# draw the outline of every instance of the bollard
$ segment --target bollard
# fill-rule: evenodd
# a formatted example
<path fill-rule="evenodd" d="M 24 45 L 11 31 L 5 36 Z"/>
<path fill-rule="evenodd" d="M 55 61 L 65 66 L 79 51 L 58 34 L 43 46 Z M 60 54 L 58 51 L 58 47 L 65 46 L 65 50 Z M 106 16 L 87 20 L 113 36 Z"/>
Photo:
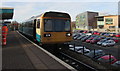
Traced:
<path fill-rule="evenodd" d="M 111 64 L 111 54 L 109 54 L 109 64 Z"/>
<path fill-rule="evenodd" d="M 83 47 L 83 56 L 84 54 L 84 45 Z"/>
<path fill-rule="evenodd" d="M 94 59 L 95 57 L 95 48 L 94 50 Z"/>
<path fill-rule="evenodd" d="M 75 52 L 75 43 L 73 44 L 74 50 Z"/>

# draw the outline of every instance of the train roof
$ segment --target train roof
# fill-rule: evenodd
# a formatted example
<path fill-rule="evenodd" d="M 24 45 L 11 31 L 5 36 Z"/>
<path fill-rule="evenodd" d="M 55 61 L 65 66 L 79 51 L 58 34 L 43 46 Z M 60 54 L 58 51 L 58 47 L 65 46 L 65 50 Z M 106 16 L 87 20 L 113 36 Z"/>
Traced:
<path fill-rule="evenodd" d="M 33 16 L 27 20 L 25 21 L 28 21 L 36 19 L 41 16 L 43 15 L 43 17 L 59 17 L 70 18 L 70 15 L 68 13 L 58 12 L 52 11 L 48 11 L 50 12 L 46 12 L 36 16 Z"/>

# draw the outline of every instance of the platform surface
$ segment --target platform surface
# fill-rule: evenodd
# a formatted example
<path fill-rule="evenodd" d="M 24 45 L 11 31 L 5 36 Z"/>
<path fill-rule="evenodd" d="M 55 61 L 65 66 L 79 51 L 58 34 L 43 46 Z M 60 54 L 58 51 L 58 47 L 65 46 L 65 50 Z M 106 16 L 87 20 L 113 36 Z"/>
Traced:
<path fill-rule="evenodd" d="M 21 36 L 18 32 L 12 31 L 13 32 L 9 32 L 7 38 L 7 45 L 2 47 L 2 67 L 3 71 L 5 69 L 38 69 L 43 70 L 41 69 L 45 70 L 60 71 L 58 70 L 63 71 L 69 71 L 68 68 L 63 65 L 59 62 L 54 59 L 43 51 L 41 50 L 30 42 Z"/>

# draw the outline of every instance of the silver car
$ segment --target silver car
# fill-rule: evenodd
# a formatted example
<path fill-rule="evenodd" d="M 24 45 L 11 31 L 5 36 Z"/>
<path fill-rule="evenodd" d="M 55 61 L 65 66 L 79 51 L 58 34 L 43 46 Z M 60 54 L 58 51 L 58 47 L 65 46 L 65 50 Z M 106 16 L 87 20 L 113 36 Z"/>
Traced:
<path fill-rule="evenodd" d="M 115 45 L 115 41 L 113 40 L 108 40 L 104 42 L 103 41 L 102 46 L 111 46 Z"/>
<path fill-rule="evenodd" d="M 97 44 L 100 45 L 104 42 L 108 40 L 104 39 L 103 39 L 99 41 L 98 40 Z"/>
<path fill-rule="evenodd" d="M 120 67 L 120 61 L 116 61 L 116 62 L 112 64 L 113 66 Z"/>

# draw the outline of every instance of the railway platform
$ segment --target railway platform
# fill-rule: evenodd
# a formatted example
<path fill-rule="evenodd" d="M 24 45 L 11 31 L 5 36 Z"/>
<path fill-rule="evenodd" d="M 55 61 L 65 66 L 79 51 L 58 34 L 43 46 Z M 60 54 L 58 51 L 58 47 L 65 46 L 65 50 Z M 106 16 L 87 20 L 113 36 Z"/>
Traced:
<path fill-rule="evenodd" d="M 25 69 L 29 70 L 31 70 L 35 71 L 33 70 L 44 71 L 77 71 L 74 68 L 65 63 L 61 60 L 56 57 L 39 46 L 32 42 L 28 39 L 26 38 L 18 32 L 16 31 L 12 31 L 8 33 L 7 40 L 7 44 L 6 46 L 2 46 L 2 69 L 3 71 L 11 69 L 13 70 L 13 69 L 17 70 L 18 69 L 27 70 Z"/>

